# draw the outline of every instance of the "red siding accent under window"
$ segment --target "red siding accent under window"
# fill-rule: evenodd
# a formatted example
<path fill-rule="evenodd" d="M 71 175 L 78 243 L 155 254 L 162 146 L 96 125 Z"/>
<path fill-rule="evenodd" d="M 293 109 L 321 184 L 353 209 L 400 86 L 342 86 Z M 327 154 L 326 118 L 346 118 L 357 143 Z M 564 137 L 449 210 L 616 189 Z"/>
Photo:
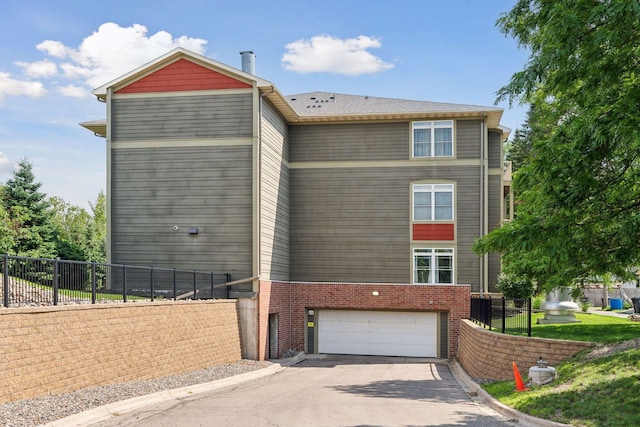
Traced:
<path fill-rule="evenodd" d="M 164 92 L 225 89 L 236 89 L 251 88 L 251 85 L 237 80 L 194 63 L 185 59 L 179 59 L 179 60 L 164 67 L 116 91 L 117 94 L 135 93 Z"/>
<path fill-rule="evenodd" d="M 454 240 L 454 224 L 413 224 L 413 240 Z"/>

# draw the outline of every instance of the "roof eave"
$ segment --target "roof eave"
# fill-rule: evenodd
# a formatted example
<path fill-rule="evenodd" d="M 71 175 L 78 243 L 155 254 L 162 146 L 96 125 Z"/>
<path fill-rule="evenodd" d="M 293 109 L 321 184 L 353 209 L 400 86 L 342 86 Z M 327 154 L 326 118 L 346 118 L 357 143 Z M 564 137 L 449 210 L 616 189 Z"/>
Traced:
<path fill-rule="evenodd" d="M 105 137 L 106 139 L 106 120 L 98 120 L 94 121 L 82 122 L 79 125 L 93 132 L 96 136 Z"/>
<path fill-rule="evenodd" d="M 316 123 L 339 122 L 370 121 L 390 121 L 431 119 L 454 118 L 458 119 L 463 118 L 480 118 L 485 117 L 487 120 L 487 127 L 490 129 L 501 129 L 500 122 L 502 115 L 502 110 L 497 109 L 486 111 L 449 111 L 415 112 L 381 113 L 328 115 L 306 116 L 295 115 L 294 120 L 288 120 L 293 124 Z"/>

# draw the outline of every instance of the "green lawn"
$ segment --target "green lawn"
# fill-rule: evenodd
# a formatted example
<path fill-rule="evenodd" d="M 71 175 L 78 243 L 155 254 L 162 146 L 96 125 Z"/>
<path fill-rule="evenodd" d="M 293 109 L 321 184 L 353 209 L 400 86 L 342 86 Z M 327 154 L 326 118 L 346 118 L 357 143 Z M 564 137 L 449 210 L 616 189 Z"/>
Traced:
<path fill-rule="evenodd" d="M 92 295 L 91 291 L 83 291 L 67 289 L 57 289 L 62 301 L 69 298 L 81 300 L 92 300 Z M 96 295 L 96 300 L 105 300 L 122 301 L 123 297 L 122 293 L 102 293 L 98 292 Z M 34 287 L 41 289 L 52 291 L 52 287 L 22 280 L 19 281 L 22 283 L 26 283 Z M 143 300 L 148 298 L 130 295 L 126 295 L 128 300 Z"/>
<path fill-rule="evenodd" d="M 576 317 L 581 323 L 567 324 L 552 324 L 540 325 L 536 323 L 537 319 L 544 317 L 543 313 L 534 313 L 532 317 L 532 337 L 545 338 L 574 340 L 581 341 L 589 341 L 599 343 L 610 343 L 628 340 L 640 337 L 640 322 L 631 322 L 626 319 L 595 314 L 576 313 Z"/>
<path fill-rule="evenodd" d="M 530 391 L 516 393 L 514 381 L 501 381 L 483 385 L 486 390 L 501 402 L 522 412 L 542 418 L 578 426 L 631 426 L 640 424 L 640 355 L 640 348 L 625 346 L 620 342 L 640 338 L 640 322 L 631 322 L 627 319 L 580 313 L 576 316 L 582 323 L 558 325 L 532 325 L 532 336 L 537 337 L 590 341 L 606 343 L 609 350 L 599 357 L 595 358 L 584 352 L 556 366 L 559 378 L 550 384 L 542 386 L 533 386 Z"/>

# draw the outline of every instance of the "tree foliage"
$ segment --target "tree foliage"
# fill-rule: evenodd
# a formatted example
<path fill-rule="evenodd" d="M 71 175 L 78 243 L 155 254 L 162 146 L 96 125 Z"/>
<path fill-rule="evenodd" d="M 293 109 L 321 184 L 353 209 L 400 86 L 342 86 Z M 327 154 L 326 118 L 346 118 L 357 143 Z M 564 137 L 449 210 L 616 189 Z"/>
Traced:
<path fill-rule="evenodd" d="M 0 253 L 7 253 L 33 257 L 56 258 L 71 260 L 106 262 L 106 200 L 103 193 L 99 194 L 95 204 L 91 204 L 92 211 L 91 215 L 83 208 L 71 204 L 58 197 L 47 198 L 40 190 L 42 184 L 36 181 L 32 165 L 27 159 L 18 162 L 18 167 L 6 184 L 0 187 Z"/>
<path fill-rule="evenodd" d="M 498 91 L 499 98 L 530 103 L 535 113 L 536 132 L 531 137 L 531 150 L 523 164 L 514 175 L 514 190 L 516 194 L 516 216 L 512 222 L 477 241 L 473 248 L 479 253 L 494 251 L 502 253 L 506 272 L 531 278 L 547 289 L 568 285 L 583 277 L 611 272 L 624 277 L 629 266 L 637 265 L 640 257 L 640 70 L 640 3 L 636 1 L 606 0 L 575 0 L 559 2 L 547 0 L 519 0 L 512 10 L 499 19 L 498 26 L 505 34 L 513 36 L 520 45 L 530 49 L 531 54 L 525 69 L 513 75 L 510 82 Z"/>
<path fill-rule="evenodd" d="M 45 194 L 39 191 L 41 184 L 35 181 L 31 163 L 24 159 L 18 163 L 18 168 L 13 174 L 13 178 L 9 179 L 5 187 L 2 198 L 3 206 L 11 219 L 12 225 L 12 230 L 15 235 L 13 251 L 19 255 L 34 257 L 51 257 L 55 255 L 55 250 L 52 236 L 53 230 L 48 209 L 48 204 Z"/>

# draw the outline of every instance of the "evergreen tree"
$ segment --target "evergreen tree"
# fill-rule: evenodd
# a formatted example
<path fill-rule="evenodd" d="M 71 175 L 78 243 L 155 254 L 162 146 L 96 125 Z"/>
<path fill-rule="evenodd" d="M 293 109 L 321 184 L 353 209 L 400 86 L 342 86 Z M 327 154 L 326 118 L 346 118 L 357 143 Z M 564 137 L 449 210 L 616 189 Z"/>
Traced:
<path fill-rule="evenodd" d="M 13 229 L 11 220 L 9 216 L 2 203 L 0 203 L 0 253 L 3 254 L 12 252 L 14 246 L 15 234 Z M 0 200 L 2 200 L 2 195 L 4 192 L 4 186 L 0 186 Z"/>
<path fill-rule="evenodd" d="M 35 177 L 32 170 L 32 165 L 26 158 L 18 162 L 18 169 L 13 173 L 13 177 L 7 181 L 2 197 L 2 204 L 4 209 L 10 217 L 12 230 L 15 235 L 15 239 L 11 252 L 24 256 L 37 257 L 55 257 L 55 246 L 53 242 L 53 229 L 46 195 L 39 191 L 42 184 L 35 181 Z"/>

